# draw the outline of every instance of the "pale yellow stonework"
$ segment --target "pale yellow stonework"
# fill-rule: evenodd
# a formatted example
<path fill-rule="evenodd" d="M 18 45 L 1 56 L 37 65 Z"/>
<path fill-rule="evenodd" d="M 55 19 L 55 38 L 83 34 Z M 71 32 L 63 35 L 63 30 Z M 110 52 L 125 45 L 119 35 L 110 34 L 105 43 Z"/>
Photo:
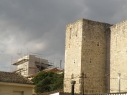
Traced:
<path fill-rule="evenodd" d="M 113 92 L 118 92 L 118 73 L 120 73 L 121 74 L 120 79 L 120 84 L 121 92 L 126 92 L 127 90 L 127 21 L 124 21 L 122 22 L 112 26 L 110 29 L 111 29 L 111 33 L 110 50 L 111 54 L 110 52 L 110 91 Z"/>
<path fill-rule="evenodd" d="M 83 19 L 71 24 L 70 24 L 66 26 L 66 36 L 65 57 L 65 66 L 64 87 L 64 92 L 71 92 L 71 81 L 74 80 L 76 81 L 75 88 L 75 93 L 101 93 L 114 92 L 118 92 L 118 73 L 121 73 L 121 84 L 121 91 L 126 90 L 127 90 L 127 85 L 124 83 L 127 83 L 127 77 L 126 79 L 127 73 L 127 30 L 126 25 L 127 27 L 127 23 L 126 21 L 112 26 L 112 25 L 105 23 L 98 22 L 85 19 Z M 82 78 L 82 73 L 84 73 L 86 77 Z"/>

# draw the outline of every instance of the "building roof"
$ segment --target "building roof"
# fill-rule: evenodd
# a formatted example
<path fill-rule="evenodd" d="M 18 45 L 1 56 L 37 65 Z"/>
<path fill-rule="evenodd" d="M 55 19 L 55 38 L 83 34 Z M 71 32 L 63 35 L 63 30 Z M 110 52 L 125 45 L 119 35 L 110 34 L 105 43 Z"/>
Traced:
<path fill-rule="evenodd" d="M 18 65 L 28 61 L 29 60 L 25 58 L 21 58 L 23 59 L 17 61 L 12 64 L 13 65 Z"/>
<path fill-rule="evenodd" d="M 56 73 L 60 71 L 59 69 L 55 68 L 49 68 L 42 71 L 47 72 L 55 72 Z"/>
<path fill-rule="evenodd" d="M 46 72 L 50 72 L 59 73 L 64 71 L 62 70 L 60 70 L 56 68 L 49 68 L 42 71 Z M 34 77 L 38 75 L 40 72 L 37 72 L 37 73 L 27 76 L 26 78 Z"/>
<path fill-rule="evenodd" d="M 31 81 L 19 74 L 11 72 L 6 72 L 0 71 L 0 82 L 4 82 L 13 83 L 28 84 L 33 84 L 33 82 Z"/>

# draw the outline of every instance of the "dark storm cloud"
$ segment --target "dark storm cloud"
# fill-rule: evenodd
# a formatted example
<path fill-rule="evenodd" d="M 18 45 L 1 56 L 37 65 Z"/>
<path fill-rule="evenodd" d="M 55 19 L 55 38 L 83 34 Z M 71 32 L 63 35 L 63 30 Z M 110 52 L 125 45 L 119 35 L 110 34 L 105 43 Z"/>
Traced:
<path fill-rule="evenodd" d="M 30 52 L 42 54 L 42 57 L 48 58 L 52 60 L 57 60 L 64 59 L 65 36 L 65 30 L 66 24 L 68 24 L 80 19 L 85 18 L 93 20 L 101 21 L 109 23 L 115 23 L 120 21 L 125 20 L 127 15 L 125 11 L 127 7 L 126 5 L 127 1 L 123 0 L 92 0 L 8 0 L 10 1 L 5 0 L 1 0 L 0 3 L 0 55 L 1 69 L 4 70 L 8 70 L 6 69 L 1 67 L 9 67 L 10 61 L 12 56 L 13 56 L 13 60 L 17 58 L 17 57 L 16 53 L 20 51 L 21 52 L 22 50 L 22 54 L 26 54 L 29 50 Z"/>
<path fill-rule="evenodd" d="M 6 1 L 0 1 L 0 18 L 0 22 L 2 26 L 0 26 L 1 33 L 0 40 L 1 38 L 1 43 L 4 48 L 0 46 L 0 50 L 4 53 L 2 53 L 1 58 L 2 63 L 10 63 L 10 58 L 8 62 L 3 60 L 6 56 L 10 57 L 14 55 L 16 56 L 16 53 L 22 49 L 22 52 L 26 51 L 27 47 L 30 52 L 32 52 L 42 54 L 43 57 L 50 58 L 53 60 L 55 59 L 57 60 L 64 59 L 64 50 L 65 30 L 65 25 L 73 21 L 74 21 L 77 16 L 81 11 L 80 6 L 77 5 L 81 3 L 76 3 L 76 0 L 72 2 L 70 1 L 63 1 L 65 0 L 60 1 L 54 0 L 55 1 L 49 0 L 51 1 L 46 0 L 40 1 L 42 0 L 37 1 L 33 0 L 15 0 L 8 1 L 4 0 Z"/>

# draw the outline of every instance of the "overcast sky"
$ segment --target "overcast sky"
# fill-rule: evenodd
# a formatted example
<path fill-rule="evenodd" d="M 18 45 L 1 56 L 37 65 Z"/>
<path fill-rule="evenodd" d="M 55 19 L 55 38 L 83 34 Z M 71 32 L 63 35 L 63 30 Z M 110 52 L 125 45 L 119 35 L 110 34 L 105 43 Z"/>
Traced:
<path fill-rule="evenodd" d="M 84 18 L 92 20 L 114 24 L 120 22 L 124 20 L 127 20 L 127 0 L 0 0 L 0 71 L 10 71 L 13 67 L 11 66 L 11 62 L 15 61 L 19 57 L 16 53 L 22 52 L 22 56 L 27 54 L 29 50 L 29 52 L 41 54 L 41 57 L 57 62 L 62 59 L 64 64 L 64 58 L 65 36 L 65 26 L 70 23 L 74 22 L 80 19 Z"/>

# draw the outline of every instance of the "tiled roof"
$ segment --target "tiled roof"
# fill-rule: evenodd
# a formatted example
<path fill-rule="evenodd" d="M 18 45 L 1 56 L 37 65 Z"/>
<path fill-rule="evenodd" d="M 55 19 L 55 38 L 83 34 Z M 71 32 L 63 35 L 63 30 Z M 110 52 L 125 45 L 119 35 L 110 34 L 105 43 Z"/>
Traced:
<path fill-rule="evenodd" d="M 49 72 L 56 72 L 54 73 L 61 71 L 56 68 L 49 68 L 42 71 Z"/>
<path fill-rule="evenodd" d="M 15 83 L 28 84 L 33 84 L 33 82 L 31 81 L 19 74 L 11 72 L 6 72 L 0 71 L 0 82 L 6 82 L 11 83 Z"/>
<path fill-rule="evenodd" d="M 47 72 L 51 72 L 58 73 L 63 72 L 63 70 L 59 70 L 56 68 L 49 68 L 42 71 Z M 40 72 L 38 72 L 36 73 L 28 76 L 25 78 L 29 78 L 37 76 Z"/>
<path fill-rule="evenodd" d="M 32 74 L 28 76 L 25 77 L 28 78 L 29 78 L 37 76 L 40 72 L 39 72 Z"/>

